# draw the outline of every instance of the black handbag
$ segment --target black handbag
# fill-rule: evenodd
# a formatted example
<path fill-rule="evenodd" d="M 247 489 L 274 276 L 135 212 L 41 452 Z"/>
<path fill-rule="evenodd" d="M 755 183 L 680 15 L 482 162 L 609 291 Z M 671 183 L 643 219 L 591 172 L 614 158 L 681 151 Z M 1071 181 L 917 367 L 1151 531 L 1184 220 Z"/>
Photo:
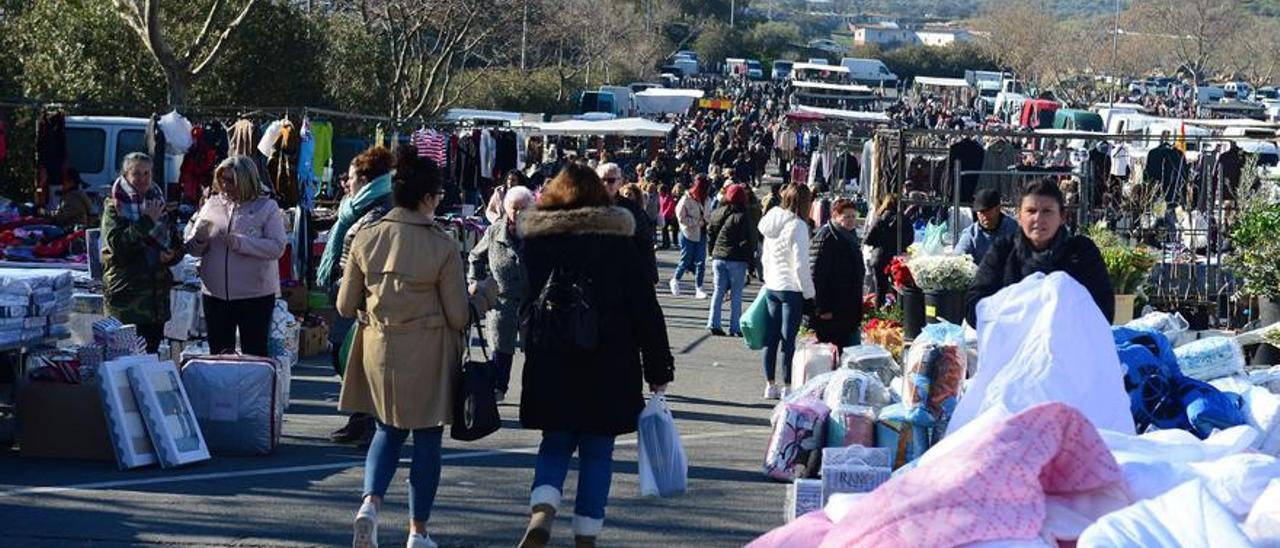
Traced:
<path fill-rule="evenodd" d="M 495 367 L 489 357 L 479 316 L 473 307 L 471 311 L 472 320 L 467 331 L 461 371 L 454 385 L 453 418 L 450 434 L 453 439 L 461 441 L 474 441 L 484 438 L 500 429 L 501 419 L 494 390 Z M 471 356 L 471 343 L 470 336 L 472 326 L 478 333 L 485 361 L 472 361 Z"/>

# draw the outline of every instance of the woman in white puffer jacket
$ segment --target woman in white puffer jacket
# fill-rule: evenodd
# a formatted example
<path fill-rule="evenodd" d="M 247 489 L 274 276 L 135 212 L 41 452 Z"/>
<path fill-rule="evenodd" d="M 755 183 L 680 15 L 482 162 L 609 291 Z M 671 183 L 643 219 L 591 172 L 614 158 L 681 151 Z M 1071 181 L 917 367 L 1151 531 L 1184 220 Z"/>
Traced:
<path fill-rule="evenodd" d="M 810 209 L 812 195 L 807 185 L 789 184 L 782 190 L 780 207 L 775 207 L 760 221 L 758 228 L 764 239 L 762 257 L 768 316 L 763 363 L 766 379 L 765 398 L 780 399 L 791 382 L 791 366 L 806 299 L 814 298 L 815 292 L 810 269 L 810 227 L 804 216 Z M 776 384 L 777 353 L 780 342 L 782 349 L 782 385 Z"/>

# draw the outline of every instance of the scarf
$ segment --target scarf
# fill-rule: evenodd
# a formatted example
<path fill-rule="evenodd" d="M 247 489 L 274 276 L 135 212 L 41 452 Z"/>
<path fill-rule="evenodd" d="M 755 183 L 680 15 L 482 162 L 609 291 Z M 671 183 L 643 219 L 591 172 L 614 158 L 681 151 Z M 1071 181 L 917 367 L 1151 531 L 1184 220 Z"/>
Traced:
<path fill-rule="evenodd" d="M 145 193 L 139 193 L 122 175 L 114 183 L 111 190 L 111 198 L 115 205 L 118 215 L 132 223 L 138 223 L 143 216 L 142 209 L 148 201 L 164 201 L 164 197 L 158 184 L 153 183 Z M 166 215 L 163 215 L 155 221 L 146 238 L 147 250 L 146 255 L 149 265 L 158 265 L 160 252 L 170 249 L 172 242 Z"/>
<path fill-rule="evenodd" d="M 834 233 L 842 239 L 849 245 L 855 257 L 861 253 L 861 244 L 855 230 L 847 230 L 833 221 L 828 221 Z"/>
<path fill-rule="evenodd" d="M 1049 246 L 1042 250 L 1035 250 L 1032 246 L 1030 241 L 1024 234 L 1020 234 L 1016 241 L 1018 247 L 1017 251 L 1022 263 L 1020 275 L 1024 278 L 1034 273 L 1050 273 L 1055 269 L 1061 254 L 1069 237 L 1067 229 L 1063 227 L 1058 232 Z"/>
<path fill-rule="evenodd" d="M 343 199 L 339 207 L 338 218 L 329 233 L 328 241 L 317 271 L 317 284 L 322 287 L 329 287 L 337 281 L 341 273 L 335 272 L 345 239 L 346 234 L 358 219 L 372 207 L 385 200 L 390 193 L 393 171 L 374 179 L 353 196 Z"/>

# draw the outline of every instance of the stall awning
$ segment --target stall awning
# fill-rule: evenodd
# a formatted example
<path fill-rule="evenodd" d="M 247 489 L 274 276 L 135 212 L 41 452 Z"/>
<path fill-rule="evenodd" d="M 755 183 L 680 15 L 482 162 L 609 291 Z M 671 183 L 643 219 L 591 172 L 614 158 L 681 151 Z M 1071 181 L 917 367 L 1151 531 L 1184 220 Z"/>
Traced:
<path fill-rule="evenodd" d="M 483 110 L 459 108 L 451 108 L 445 114 L 443 119 L 447 122 L 456 122 L 464 120 L 485 120 L 515 122 L 521 121 L 523 117 L 522 113 L 512 112 Z"/>
<path fill-rule="evenodd" d="M 533 129 L 535 133 L 546 135 L 568 135 L 577 136 L 614 135 L 628 137 L 666 137 L 673 128 L 673 124 L 656 122 L 640 118 L 625 118 L 616 120 L 596 121 L 573 120 L 560 122 L 525 124 Z"/>
<path fill-rule="evenodd" d="M 634 95 L 634 101 L 639 114 L 666 114 L 671 113 L 678 114 L 687 112 L 693 103 L 704 96 L 703 90 L 689 89 L 651 88 Z"/>
<path fill-rule="evenodd" d="M 816 107 L 800 105 L 795 107 L 791 114 L 798 118 L 807 119 L 814 115 L 824 118 L 856 121 L 874 123 L 887 123 L 891 121 L 890 117 L 883 112 L 851 111 L 847 110 Z"/>
<path fill-rule="evenodd" d="M 931 77 L 923 76 L 919 76 L 914 78 L 914 83 L 923 86 L 948 87 L 962 88 L 969 87 L 968 83 L 964 79 L 958 78 Z"/>

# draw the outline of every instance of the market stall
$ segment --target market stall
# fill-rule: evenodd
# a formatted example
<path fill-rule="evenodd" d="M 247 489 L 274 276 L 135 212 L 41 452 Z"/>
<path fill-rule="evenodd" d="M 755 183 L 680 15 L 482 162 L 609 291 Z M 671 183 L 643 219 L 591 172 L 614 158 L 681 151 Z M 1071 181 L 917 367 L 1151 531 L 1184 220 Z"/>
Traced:
<path fill-rule="evenodd" d="M 634 101 L 638 112 L 643 115 L 680 114 L 687 113 L 694 104 L 706 94 L 701 90 L 687 89 L 652 88 L 634 94 Z"/>

